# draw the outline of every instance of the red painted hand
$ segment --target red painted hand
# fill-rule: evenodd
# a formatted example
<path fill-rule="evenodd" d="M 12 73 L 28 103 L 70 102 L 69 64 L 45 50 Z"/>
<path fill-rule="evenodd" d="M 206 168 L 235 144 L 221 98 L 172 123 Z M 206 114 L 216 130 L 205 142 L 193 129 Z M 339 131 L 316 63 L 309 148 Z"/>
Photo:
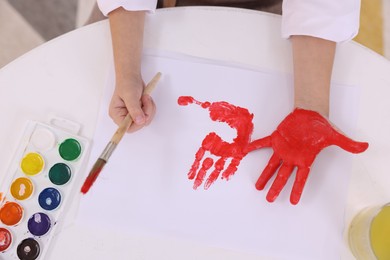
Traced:
<path fill-rule="evenodd" d="M 257 190 L 263 190 L 266 184 L 278 169 L 277 175 L 269 190 L 266 198 L 269 202 L 273 202 L 277 197 L 285 185 L 295 167 L 297 167 L 297 171 L 290 197 L 291 204 L 298 204 L 312 164 L 318 153 L 323 149 L 331 145 L 336 145 L 349 152 L 354 153 L 360 153 L 364 151 L 368 148 L 368 143 L 354 141 L 336 130 L 326 119 L 316 112 L 297 108 L 285 118 L 271 135 L 261 139 L 252 142 L 249 146 L 250 151 L 264 147 L 272 147 L 274 152 L 267 165 L 258 179 L 256 185 Z"/>

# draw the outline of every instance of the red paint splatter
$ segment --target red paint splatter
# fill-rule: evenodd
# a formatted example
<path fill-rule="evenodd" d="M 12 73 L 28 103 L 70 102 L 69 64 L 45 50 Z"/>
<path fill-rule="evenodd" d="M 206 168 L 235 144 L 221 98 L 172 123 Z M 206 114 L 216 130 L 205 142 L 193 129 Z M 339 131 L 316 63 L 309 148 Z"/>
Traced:
<path fill-rule="evenodd" d="M 178 104 L 183 106 L 191 104 L 196 104 L 205 109 L 209 109 L 210 118 L 214 121 L 226 123 L 232 128 L 236 130 L 237 134 L 231 143 L 225 141 L 218 135 L 214 132 L 209 133 L 202 142 L 201 146 L 195 155 L 195 159 L 188 174 L 189 179 L 194 179 L 194 189 L 198 188 L 203 182 L 208 170 L 214 165 L 214 169 L 205 182 L 205 189 L 208 189 L 220 175 L 222 171 L 222 178 L 227 180 L 236 172 L 240 162 L 249 151 L 248 149 L 252 132 L 254 127 L 252 121 L 254 116 L 247 109 L 236 106 L 223 101 L 210 103 L 211 102 L 200 102 L 189 96 L 180 96 L 178 100 Z M 203 160 L 206 151 L 215 156 L 220 158 L 214 163 L 213 158 L 207 157 Z M 228 159 L 231 159 L 229 164 L 225 170 L 225 164 Z"/>

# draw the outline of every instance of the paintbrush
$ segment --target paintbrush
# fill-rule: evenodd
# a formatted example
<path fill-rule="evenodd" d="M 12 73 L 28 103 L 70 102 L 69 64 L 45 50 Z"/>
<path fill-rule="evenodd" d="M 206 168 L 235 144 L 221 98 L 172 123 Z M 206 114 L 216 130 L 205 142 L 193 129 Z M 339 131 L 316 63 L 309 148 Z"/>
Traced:
<path fill-rule="evenodd" d="M 109 142 L 93 166 L 82 187 L 81 190 L 82 193 L 85 194 L 87 193 L 95 181 L 112 154 L 116 147 L 119 143 L 126 132 L 133 122 L 132 117 L 128 114 L 121 123 Z M 153 90 L 157 84 L 161 76 L 159 71 L 153 78 L 146 86 L 144 90 L 144 94 L 150 94 Z"/>

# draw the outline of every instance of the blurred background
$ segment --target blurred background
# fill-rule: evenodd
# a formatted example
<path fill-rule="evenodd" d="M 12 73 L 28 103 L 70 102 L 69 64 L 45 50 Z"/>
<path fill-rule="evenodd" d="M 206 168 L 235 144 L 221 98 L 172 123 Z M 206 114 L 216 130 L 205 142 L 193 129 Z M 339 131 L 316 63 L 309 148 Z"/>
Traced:
<path fill-rule="evenodd" d="M 0 0 L 0 68 L 16 58 L 43 43 L 70 31 L 80 27 L 85 23 L 88 18 L 94 4 L 97 0 Z"/>
<path fill-rule="evenodd" d="M 0 0 L 0 68 L 7 64 L 16 58 L 43 43 L 70 31 L 80 27 L 86 22 L 96 0 Z M 360 33 L 354 40 L 389 59 L 390 59 L 390 0 L 362 0 Z"/>

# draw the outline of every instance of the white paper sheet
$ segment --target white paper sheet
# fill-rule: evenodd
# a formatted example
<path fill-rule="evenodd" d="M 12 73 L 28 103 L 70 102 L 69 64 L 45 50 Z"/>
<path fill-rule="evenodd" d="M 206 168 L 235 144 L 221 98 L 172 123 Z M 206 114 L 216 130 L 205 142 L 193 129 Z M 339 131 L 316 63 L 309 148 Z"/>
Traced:
<path fill-rule="evenodd" d="M 249 153 L 242 161 L 236 173 L 229 181 L 219 179 L 206 191 L 202 186 L 193 191 L 193 181 L 187 179 L 187 174 L 204 137 L 213 130 L 228 142 L 235 136 L 235 131 L 225 124 L 212 121 L 207 110 L 196 105 L 180 106 L 176 102 L 180 95 L 189 95 L 201 101 L 225 101 L 247 109 L 254 114 L 252 140 L 269 135 L 292 109 L 293 86 L 291 76 L 270 72 L 264 72 L 212 63 L 185 57 L 181 59 L 174 55 L 169 57 L 165 55 L 144 55 L 143 72 L 145 81 L 150 80 L 157 71 L 162 71 L 163 77 L 152 95 L 159 109 L 152 124 L 141 131 L 125 136 L 91 190 L 82 198 L 77 223 L 98 228 L 107 228 L 133 235 L 137 234 L 176 238 L 212 246 L 283 259 L 339 259 L 342 242 L 345 203 L 352 155 L 336 147 L 328 147 L 319 155 L 314 163 L 301 200 L 298 205 L 292 206 L 289 201 L 293 178 L 288 183 L 274 203 L 268 203 L 265 198 L 273 178 L 263 191 L 255 190 L 255 183 L 273 152 L 268 148 Z M 356 109 L 359 98 L 359 87 L 333 84 L 331 98 L 332 102 L 331 120 L 341 129 L 352 137 L 357 113 Z M 113 88 L 113 77 L 111 73 L 103 103 L 92 152 L 90 165 L 96 160 L 116 129 L 108 115 L 107 109 Z"/>

